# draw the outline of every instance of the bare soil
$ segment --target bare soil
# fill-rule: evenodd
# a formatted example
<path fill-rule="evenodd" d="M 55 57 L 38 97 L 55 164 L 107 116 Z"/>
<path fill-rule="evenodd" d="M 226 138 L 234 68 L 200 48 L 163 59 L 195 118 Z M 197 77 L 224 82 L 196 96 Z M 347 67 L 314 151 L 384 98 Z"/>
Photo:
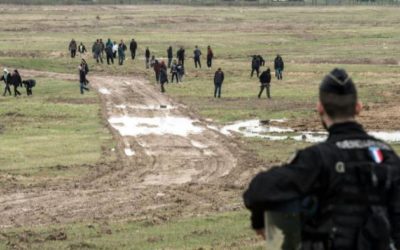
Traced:
<path fill-rule="evenodd" d="M 259 171 L 262 163 L 246 151 L 235 138 L 229 138 L 214 130 L 207 127 L 207 123 L 188 108 L 165 95 L 142 78 L 102 76 L 90 77 L 92 90 L 102 88 L 108 89 L 112 93 L 108 95 L 99 94 L 102 104 L 102 114 L 104 118 L 125 115 L 135 117 L 174 116 L 190 118 L 197 121 L 195 125 L 204 128 L 202 133 L 189 135 L 185 137 L 173 135 L 145 135 L 133 137 L 121 135 L 108 124 L 117 144 L 118 160 L 112 163 L 99 162 L 96 166 L 91 166 L 89 173 L 78 180 L 59 183 L 49 182 L 27 188 L 12 184 L 14 180 L 3 180 L 10 183 L 1 187 L 0 206 L 2 213 L 0 220 L 0 228 L 27 225 L 49 224 L 114 218 L 119 219 L 146 219 L 158 223 L 177 216 L 187 216 L 215 211 L 234 210 L 241 207 L 241 192 L 252 176 Z M 36 77 L 41 76 L 75 81 L 78 89 L 77 76 L 47 72 L 25 71 L 23 73 Z M 177 107 L 169 110 L 139 109 L 130 108 L 121 109 L 116 105 L 137 106 L 151 106 L 164 105 Z M 137 153 L 133 156 L 126 156 L 124 150 L 128 145 Z M 204 147 L 193 146 L 192 140 L 201 143 Z M 54 100 L 64 102 L 75 102 L 75 100 Z"/>

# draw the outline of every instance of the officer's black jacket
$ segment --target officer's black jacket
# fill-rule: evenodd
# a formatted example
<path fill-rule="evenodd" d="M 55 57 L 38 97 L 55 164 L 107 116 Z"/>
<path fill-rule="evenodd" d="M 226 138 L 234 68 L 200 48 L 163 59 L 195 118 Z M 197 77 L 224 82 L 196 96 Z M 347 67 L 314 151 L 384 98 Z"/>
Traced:
<path fill-rule="evenodd" d="M 399 172 L 400 166 L 400 161 L 398 157 L 388 145 L 368 135 L 359 124 L 352 122 L 346 122 L 348 123 L 336 124 L 329 128 L 329 136 L 326 142 L 312 146 L 298 152 L 295 158 L 289 163 L 281 167 L 276 167 L 264 172 L 258 174 L 251 182 L 248 189 L 243 195 L 245 206 L 252 211 L 251 221 L 253 229 L 260 229 L 264 227 L 264 210 L 274 210 L 283 204 L 311 196 L 317 197 L 321 204 L 327 203 L 338 198 L 328 189 L 335 177 L 335 168 L 326 165 L 334 165 L 337 160 L 335 153 L 327 149 L 327 146 L 338 145 L 342 146 L 339 150 L 349 159 L 373 161 L 368 152 L 368 147 L 375 146 L 381 149 L 384 157 L 384 163 L 393 165 L 396 171 L 392 175 L 393 184 L 388 192 L 388 198 L 385 206 L 388 208 L 389 218 L 392 228 L 392 237 L 397 247 L 400 249 L 400 176 Z M 341 226 L 351 228 L 362 223 L 363 218 L 356 212 L 357 205 L 352 206 L 346 205 L 346 209 L 340 216 Z M 350 242 L 353 239 L 347 239 L 348 241 L 343 249 L 353 249 Z M 348 232 L 345 237 L 353 237 L 356 232 Z M 303 241 L 304 239 L 304 226 L 303 228 Z"/>

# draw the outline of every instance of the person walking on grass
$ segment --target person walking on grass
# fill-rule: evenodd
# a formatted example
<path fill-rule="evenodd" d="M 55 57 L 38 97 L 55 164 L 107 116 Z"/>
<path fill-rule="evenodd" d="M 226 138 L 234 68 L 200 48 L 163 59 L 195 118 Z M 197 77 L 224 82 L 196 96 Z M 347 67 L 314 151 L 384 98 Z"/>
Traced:
<path fill-rule="evenodd" d="M 73 38 L 69 44 L 69 49 L 71 57 L 71 58 L 75 58 L 77 49 L 77 44 L 75 40 Z"/>
<path fill-rule="evenodd" d="M 260 91 L 258 95 L 258 99 L 259 97 L 260 99 L 263 92 L 265 88 L 267 96 L 271 100 L 270 91 L 271 75 L 270 70 L 268 67 L 267 70 L 266 70 L 260 75 L 259 79 L 261 84 L 260 89 Z"/>
<path fill-rule="evenodd" d="M 127 49 L 127 48 L 123 40 L 122 39 L 118 47 L 118 51 L 119 65 L 123 65 L 123 63 L 125 59 L 125 52 Z"/>
<path fill-rule="evenodd" d="M 194 57 L 195 68 L 199 67 L 200 69 L 201 67 L 201 55 L 202 55 L 201 51 L 198 47 L 196 44 L 195 48 L 194 53 L 193 51 Z"/>
<path fill-rule="evenodd" d="M 5 87 L 4 91 L 3 96 L 6 96 L 7 91 L 11 97 L 11 91 L 10 87 L 11 83 L 11 75 L 6 68 L 3 71 L 3 75 L 1 76 L 0 80 L 4 81 L 5 85 Z"/>
<path fill-rule="evenodd" d="M 214 98 L 220 98 L 221 96 L 221 90 L 224 79 L 224 74 L 220 67 L 215 73 L 214 78 L 214 88 L 215 86 L 214 93 Z"/>
<path fill-rule="evenodd" d="M 179 83 L 178 68 L 177 62 L 175 59 L 171 67 L 171 83 L 175 82 L 174 81 L 175 78 L 176 80 L 176 82 Z"/>
<path fill-rule="evenodd" d="M 22 80 L 20 75 L 17 69 L 16 68 L 11 76 L 11 84 L 13 85 L 14 91 L 14 96 L 16 97 L 21 95 L 22 94 L 18 91 L 18 87 L 22 86 Z"/>
<path fill-rule="evenodd" d="M 252 69 L 250 77 L 253 77 L 254 72 L 256 71 L 257 75 L 258 78 L 259 76 L 260 62 L 261 64 L 259 57 L 255 55 L 252 58 L 251 67 Z"/>
<path fill-rule="evenodd" d="M 102 46 L 100 42 L 100 40 L 97 40 L 95 44 L 93 45 L 93 49 L 92 49 L 94 54 L 94 58 L 95 58 L 97 63 L 101 62 L 103 65 L 102 50 Z"/>
<path fill-rule="evenodd" d="M 36 83 L 37 82 L 33 79 L 30 79 L 26 80 L 22 81 L 22 82 L 26 89 L 27 95 L 28 96 L 33 95 L 32 88 L 35 87 Z"/>
<path fill-rule="evenodd" d="M 171 64 L 173 59 L 173 50 L 172 46 L 169 46 L 169 48 L 167 50 L 168 66 L 168 68 L 171 68 Z"/>
<path fill-rule="evenodd" d="M 87 50 L 84 44 L 83 45 L 82 41 L 78 47 L 78 52 L 79 52 L 81 56 L 87 52 Z"/>
<path fill-rule="evenodd" d="M 282 80 L 283 78 L 284 63 L 282 57 L 278 54 L 275 59 L 274 62 L 275 75 L 278 80 Z"/>
<path fill-rule="evenodd" d="M 118 50 L 118 45 L 116 41 L 115 42 L 114 40 L 112 49 L 113 53 L 113 58 L 116 59 Z"/>
<path fill-rule="evenodd" d="M 137 45 L 137 41 L 136 43 L 135 39 L 132 39 L 130 45 L 131 59 L 134 60 L 136 56 Z"/>
<path fill-rule="evenodd" d="M 161 65 L 159 61 L 157 60 L 156 59 L 153 67 L 155 74 L 157 84 L 158 83 L 160 82 L 160 77 Z"/>
<path fill-rule="evenodd" d="M 178 62 L 179 60 L 184 67 L 185 53 L 185 49 L 183 47 L 179 47 L 181 48 L 177 51 L 177 56 Z"/>
<path fill-rule="evenodd" d="M 100 39 L 100 43 L 101 53 L 102 57 L 104 55 L 105 47 L 105 45 L 102 39 Z"/>
<path fill-rule="evenodd" d="M 210 46 L 208 46 L 207 49 L 207 65 L 209 69 L 212 67 L 212 61 L 214 57 L 213 51 L 212 50 Z"/>
<path fill-rule="evenodd" d="M 165 91 L 164 83 L 168 83 L 168 77 L 167 68 L 164 62 L 164 61 L 161 62 L 160 73 L 160 78 L 161 92 L 164 93 Z"/>
<path fill-rule="evenodd" d="M 106 44 L 105 45 L 106 49 L 108 46 L 111 46 L 112 48 L 113 44 L 113 43 L 110 38 L 108 38 Z"/>
<path fill-rule="evenodd" d="M 181 61 L 179 61 L 177 65 L 177 71 L 180 83 L 181 82 L 183 81 L 184 73 L 185 75 L 185 70 L 183 65 Z"/>
<path fill-rule="evenodd" d="M 86 87 L 87 83 L 86 74 L 86 70 L 85 72 L 84 66 L 83 68 L 81 64 L 78 68 L 79 70 L 80 86 L 80 93 L 83 94 L 84 94 L 84 90 L 89 91 L 89 88 Z"/>
<path fill-rule="evenodd" d="M 112 42 L 111 45 L 109 44 L 106 45 L 105 53 L 106 53 L 107 64 L 110 65 L 110 61 L 113 65 L 114 63 L 113 47 L 113 46 Z"/>
<path fill-rule="evenodd" d="M 149 47 L 146 47 L 145 56 L 145 61 L 146 69 L 149 69 L 150 65 L 150 54 L 151 56 L 150 52 Z"/>

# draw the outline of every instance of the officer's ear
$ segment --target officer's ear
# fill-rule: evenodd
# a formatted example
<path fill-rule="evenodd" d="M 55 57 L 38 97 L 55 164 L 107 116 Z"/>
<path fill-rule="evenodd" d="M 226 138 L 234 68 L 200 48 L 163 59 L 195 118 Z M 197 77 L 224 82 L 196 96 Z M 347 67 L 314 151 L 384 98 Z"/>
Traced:
<path fill-rule="evenodd" d="M 362 102 L 358 101 L 356 104 L 355 110 L 355 114 L 356 116 L 360 114 L 363 109 L 363 105 Z"/>
<path fill-rule="evenodd" d="M 323 116 L 325 114 L 325 110 L 321 102 L 319 101 L 317 104 L 317 111 L 320 116 Z"/>

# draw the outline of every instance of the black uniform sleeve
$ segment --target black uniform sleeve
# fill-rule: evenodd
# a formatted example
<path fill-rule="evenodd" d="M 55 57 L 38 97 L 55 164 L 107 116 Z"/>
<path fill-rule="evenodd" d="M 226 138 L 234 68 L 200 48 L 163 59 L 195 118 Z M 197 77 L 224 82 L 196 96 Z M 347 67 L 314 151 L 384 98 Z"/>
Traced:
<path fill-rule="evenodd" d="M 393 187 L 391 193 L 389 203 L 389 215 L 392 228 L 392 237 L 393 239 L 397 249 L 400 249 L 400 180 L 398 179 L 393 183 Z"/>
<path fill-rule="evenodd" d="M 255 229 L 259 229 L 264 227 L 264 210 L 271 210 L 284 203 L 300 199 L 312 193 L 313 189 L 317 186 L 318 180 L 321 173 L 321 168 L 322 164 L 319 155 L 319 153 L 316 148 L 310 148 L 303 151 L 300 151 L 292 162 L 286 165 L 279 167 L 275 167 L 267 171 L 259 173 L 251 182 L 247 190 L 243 196 L 245 205 L 252 213 L 252 227 Z"/>

